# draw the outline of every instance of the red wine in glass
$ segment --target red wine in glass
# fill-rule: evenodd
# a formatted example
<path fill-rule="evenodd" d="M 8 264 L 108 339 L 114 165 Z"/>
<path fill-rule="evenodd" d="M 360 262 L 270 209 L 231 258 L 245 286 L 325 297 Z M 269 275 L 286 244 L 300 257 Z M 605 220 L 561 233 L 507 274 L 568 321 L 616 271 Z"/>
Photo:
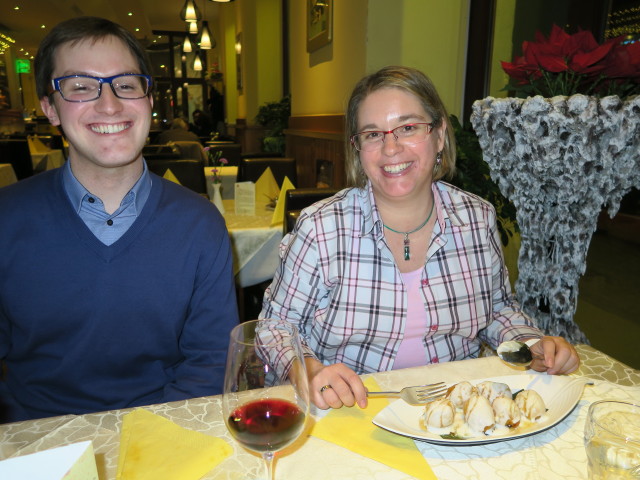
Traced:
<path fill-rule="evenodd" d="M 222 409 L 227 428 L 233 439 L 249 450 L 261 453 L 266 465 L 268 480 L 273 480 L 273 461 L 275 454 L 291 443 L 302 434 L 309 410 L 310 398 L 306 369 L 298 330 L 292 323 L 277 319 L 261 319 L 245 322 L 235 327 L 231 333 L 228 351 L 222 400 Z"/>
<path fill-rule="evenodd" d="M 235 439 L 249 449 L 260 452 L 271 451 L 278 451 L 290 444 L 299 436 L 304 426 L 305 414 L 299 407 L 285 400 L 277 399 L 263 399 L 242 405 L 231 414 L 227 420 L 229 430 Z"/>

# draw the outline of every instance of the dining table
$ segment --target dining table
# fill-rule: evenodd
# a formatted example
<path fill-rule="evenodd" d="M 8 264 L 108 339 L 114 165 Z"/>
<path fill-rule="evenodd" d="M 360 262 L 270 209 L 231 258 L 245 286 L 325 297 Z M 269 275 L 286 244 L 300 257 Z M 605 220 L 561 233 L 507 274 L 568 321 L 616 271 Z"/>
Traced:
<path fill-rule="evenodd" d="M 14 170 L 12 165 L 7 163 L 0 163 L 0 188 L 6 186 L 10 185 L 17 182 L 17 178 Z"/>
<path fill-rule="evenodd" d="M 265 203 L 256 202 L 254 215 L 235 214 L 235 199 L 223 199 L 224 212 L 223 216 L 228 230 L 231 242 L 236 285 L 242 288 L 258 284 L 273 278 L 274 274 L 279 263 L 279 245 L 283 235 L 282 222 L 273 223 L 274 210 Z"/>
<path fill-rule="evenodd" d="M 295 443 L 276 456 L 275 479 L 407 480 L 416 478 L 459 479 L 587 479 L 587 463 L 583 440 L 583 430 L 587 408 L 594 401 L 605 398 L 640 399 L 640 372 L 585 344 L 580 344 L 575 347 L 581 360 L 580 368 L 570 375 L 589 382 L 572 411 L 553 427 L 530 436 L 495 443 L 470 446 L 439 445 L 419 440 L 410 440 L 430 469 L 432 476 L 415 477 L 365 454 L 319 437 L 314 432 L 332 413 L 341 412 L 346 418 L 360 415 L 359 407 L 329 411 L 312 408 L 305 432 Z M 123 409 L 80 415 L 68 415 L 0 425 L 0 460 L 83 441 L 92 441 L 100 480 L 115 480 L 123 417 L 133 409 Z M 202 479 L 245 479 L 264 478 L 263 462 L 260 456 L 245 449 L 233 440 L 226 428 L 221 408 L 221 396 L 217 395 L 148 406 L 142 408 L 187 429 L 224 440 L 231 448 L 231 454 L 204 475 Z M 396 390 L 406 386 L 442 381 L 448 384 L 506 375 L 529 375 L 535 372 L 510 367 L 494 356 L 485 357 L 363 375 L 365 381 L 373 380 L 384 390 Z M 394 438 L 407 438 L 376 427 L 371 431 L 363 426 L 361 436 L 381 436 L 387 454 L 403 453 Z M 360 431 L 349 432 L 357 440 Z"/>

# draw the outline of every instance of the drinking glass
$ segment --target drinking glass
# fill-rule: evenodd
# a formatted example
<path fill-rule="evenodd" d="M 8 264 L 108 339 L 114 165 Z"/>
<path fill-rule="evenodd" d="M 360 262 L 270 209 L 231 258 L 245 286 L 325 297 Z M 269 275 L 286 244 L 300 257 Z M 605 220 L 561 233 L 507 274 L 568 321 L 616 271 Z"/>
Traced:
<path fill-rule="evenodd" d="M 588 410 L 584 433 L 584 439 L 588 462 L 589 480 L 640 480 L 640 405 L 621 401 L 603 400 L 592 403 Z"/>
<path fill-rule="evenodd" d="M 245 447 L 261 454 L 266 463 L 268 480 L 273 480 L 273 459 L 275 454 L 291 443 L 302 433 L 309 410 L 309 391 L 305 364 L 298 332 L 295 326 L 288 322 L 274 319 L 247 321 L 235 327 L 231 333 L 227 359 L 222 404 L 224 418 L 228 429 L 233 438 Z"/>

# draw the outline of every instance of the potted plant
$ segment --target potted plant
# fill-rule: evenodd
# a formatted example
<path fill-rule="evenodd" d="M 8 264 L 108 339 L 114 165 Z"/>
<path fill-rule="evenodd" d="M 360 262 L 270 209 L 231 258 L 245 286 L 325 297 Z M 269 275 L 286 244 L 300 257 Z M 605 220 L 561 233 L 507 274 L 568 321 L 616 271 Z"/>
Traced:
<path fill-rule="evenodd" d="M 266 129 L 263 141 L 263 152 L 284 154 L 285 150 L 285 142 L 284 129 L 287 128 L 289 116 L 291 115 L 290 96 L 286 96 L 279 101 L 275 102 L 269 102 L 259 107 L 258 113 L 255 121 Z"/>
<path fill-rule="evenodd" d="M 585 272 L 588 247 L 602 207 L 607 206 L 611 217 L 617 212 L 622 197 L 634 186 L 640 186 L 640 95 L 640 43 L 625 43 L 621 37 L 598 44 L 591 33 L 582 31 L 571 35 L 554 25 L 548 38 L 538 32 L 535 41 L 523 43 L 523 55 L 501 65 L 512 79 L 506 89 L 520 96 L 500 99 L 490 97 L 474 102 L 471 121 L 492 176 L 502 192 L 515 205 L 517 222 L 522 233 L 516 293 L 524 311 L 537 319 L 539 325 L 547 334 L 563 336 L 574 343 L 588 341 L 573 320 L 577 302 L 579 277 Z"/>

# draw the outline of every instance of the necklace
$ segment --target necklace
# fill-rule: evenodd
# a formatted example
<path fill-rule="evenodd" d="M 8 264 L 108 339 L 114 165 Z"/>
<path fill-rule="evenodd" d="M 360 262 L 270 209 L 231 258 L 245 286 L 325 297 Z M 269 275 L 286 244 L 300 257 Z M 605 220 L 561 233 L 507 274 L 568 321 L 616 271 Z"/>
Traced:
<path fill-rule="evenodd" d="M 409 235 L 414 233 L 420 230 L 427 224 L 431 217 L 434 209 L 435 199 L 433 200 L 429 214 L 424 222 L 416 228 L 408 232 L 404 232 L 398 231 L 384 224 L 383 223 L 384 227 L 393 232 L 404 235 L 404 260 L 409 262 L 410 258 L 410 246 Z"/>

